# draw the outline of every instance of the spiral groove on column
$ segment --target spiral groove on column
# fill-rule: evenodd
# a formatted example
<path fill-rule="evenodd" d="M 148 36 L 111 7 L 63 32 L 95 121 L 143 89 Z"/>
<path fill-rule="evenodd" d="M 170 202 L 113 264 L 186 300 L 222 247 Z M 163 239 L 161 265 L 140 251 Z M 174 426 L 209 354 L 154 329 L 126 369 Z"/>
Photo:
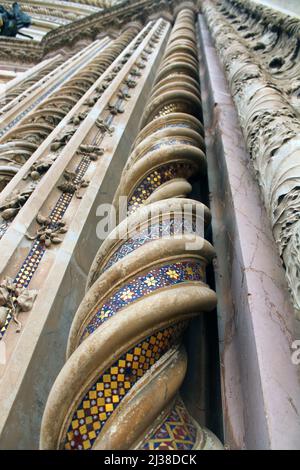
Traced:
<path fill-rule="evenodd" d="M 209 210 L 201 203 L 186 197 L 192 188 L 188 179 L 205 172 L 206 165 L 202 125 L 194 12 L 185 8 L 178 15 L 148 103 L 142 119 L 142 126 L 124 171 L 114 201 L 117 216 L 121 216 L 120 199 L 127 198 L 126 216 L 104 241 L 91 267 L 85 296 L 74 318 L 70 332 L 66 364 L 61 371 L 50 393 L 43 418 L 41 434 L 41 448 L 80 449 L 221 449 L 221 444 L 211 432 L 201 428 L 189 414 L 178 392 L 185 375 L 187 358 L 182 343 L 182 335 L 190 319 L 202 312 L 210 312 L 216 306 L 216 294 L 205 284 L 205 267 L 214 255 L 214 249 L 203 237 L 203 225 L 210 220 Z"/>

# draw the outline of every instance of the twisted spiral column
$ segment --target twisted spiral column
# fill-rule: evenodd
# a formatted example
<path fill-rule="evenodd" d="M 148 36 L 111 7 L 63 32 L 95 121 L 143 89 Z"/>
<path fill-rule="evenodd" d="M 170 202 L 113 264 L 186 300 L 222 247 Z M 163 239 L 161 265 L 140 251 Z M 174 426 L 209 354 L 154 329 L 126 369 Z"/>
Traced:
<path fill-rule="evenodd" d="M 185 8 L 178 14 L 150 99 L 143 116 L 142 127 L 123 173 L 114 201 L 116 212 L 121 215 L 118 198 L 127 199 L 126 216 L 104 241 L 90 270 L 86 294 L 74 318 L 69 338 L 67 360 L 50 393 L 43 418 L 41 433 L 41 448 L 46 449 L 221 449 L 221 444 L 211 432 L 201 428 L 189 414 L 178 392 L 185 375 L 187 358 L 182 343 L 182 336 L 190 318 L 215 308 L 216 294 L 205 284 L 205 267 L 215 254 L 213 248 L 203 237 L 203 224 L 209 221 L 209 210 L 199 202 L 186 197 L 191 190 L 190 178 L 205 172 L 205 162 L 196 43 L 193 12 Z"/>

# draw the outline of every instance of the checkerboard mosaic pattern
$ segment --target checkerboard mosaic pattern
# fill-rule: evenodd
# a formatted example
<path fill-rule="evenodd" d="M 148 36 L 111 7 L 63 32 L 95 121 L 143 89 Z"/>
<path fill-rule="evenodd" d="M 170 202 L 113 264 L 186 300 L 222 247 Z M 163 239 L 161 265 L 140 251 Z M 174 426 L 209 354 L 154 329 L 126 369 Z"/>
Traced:
<path fill-rule="evenodd" d="M 140 448 L 144 450 L 192 450 L 196 442 L 197 430 L 195 425 L 192 421 L 181 399 L 178 398 L 172 410 L 164 421 L 150 436 L 146 437 L 145 442 Z"/>
<path fill-rule="evenodd" d="M 70 424 L 68 428 L 63 447 L 68 450 L 72 449 L 77 450 L 87 450 L 91 448 L 95 440 L 109 417 L 133 386 L 149 369 L 152 365 L 156 363 L 171 346 L 177 342 L 186 325 L 186 321 L 157 332 L 146 338 L 119 358 L 116 362 L 99 377 L 82 399 L 77 409 L 72 416 Z"/>
<path fill-rule="evenodd" d="M 180 261 L 180 262 L 168 264 L 149 270 L 146 275 L 136 277 L 124 286 L 116 291 L 113 296 L 109 299 L 99 309 L 85 329 L 80 341 L 82 341 L 91 334 L 103 323 L 123 308 L 132 303 L 160 289 L 185 282 L 197 282 L 205 280 L 205 267 L 204 262 L 198 261 Z"/>

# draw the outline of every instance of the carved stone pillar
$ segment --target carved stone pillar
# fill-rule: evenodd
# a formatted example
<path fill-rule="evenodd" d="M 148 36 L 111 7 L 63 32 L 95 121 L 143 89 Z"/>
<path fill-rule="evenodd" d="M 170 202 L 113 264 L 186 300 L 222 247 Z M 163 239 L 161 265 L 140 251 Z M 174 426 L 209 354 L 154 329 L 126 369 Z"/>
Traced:
<path fill-rule="evenodd" d="M 20 73 L 18 77 L 8 83 L 1 92 L 0 100 L 1 110 L 1 116 L 4 112 L 3 107 L 7 106 L 11 101 L 18 97 L 21 101 L 22 99 L 21 95 L 35 84 L 36 84 L 44 77 L 52 71 L 62 63 L 62 57 L 58 54 L 50 59 L 45 60 L 33 67 L 29 68 L 26 72 Z"/>
<path fill-rule="evenodd" d="M 201 203 L 186 197 L 192 188 L 187 179 L 205 172 L 206 167 L 202 126 L 194 13 L 186 8 L 179 13 L 173 29 L 147 105 L 142 118 L 142 127 L 126 165 L 114 201 L 114 215 L 121 216 L 120 202 L 126 200 L 126 216 L 104 241 L 95 258 L 89 274 L 86 294 L 75 316 L 70 332 L 66 364 L 60 372 L 48 398 L 41 429 L 41 449 L 222 449 L 221 444 L 211 432 L 201 428 L 188 413 L 178 392 L 185 375 L 187 357 L 180 341 L 190 318 L 213 309 L 216 302 L 215 293 L 205 284 L 205 267 L 215 254 L 213 248 L 203 237 L 203 225 L 209 221 L 209 210 Z M 147 55 L 158 41 L 157 34 L 144 50 Z"/>

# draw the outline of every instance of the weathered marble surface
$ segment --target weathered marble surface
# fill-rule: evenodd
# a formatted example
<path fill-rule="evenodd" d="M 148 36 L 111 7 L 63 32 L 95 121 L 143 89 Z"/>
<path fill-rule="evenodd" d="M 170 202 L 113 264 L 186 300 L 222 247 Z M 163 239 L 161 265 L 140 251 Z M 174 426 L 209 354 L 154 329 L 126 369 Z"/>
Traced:
<path fill-rule="evenodd" d="M 276 84 L 269 73 L 243 38 L 230 22 L 236 15 L 227 12 L 220 3 L 216 4 L 208 0 L 203 4 L 203 11 L 213 37 L 215 46 L 226 73 L 231 93 L 235 102 L 241 126 L 251 160 L 272 227 L 272 231 L 285 266 L 287 280 L 293 301 L 296 315 L 300 318 L 300 271 L 299 214 L 300 210 L 299 197 L 299 186 L 300 124 L 298 114 L 295 108 L 291 105 L 287 96 Z M 280 23 L 284 22 L 284 32 L 297 37 L 300 26 L 300 22 L 296 20 L 290 21 L 283 15 L 278 13 L 270 21 L 266 28 L 278 28 Z M 264 17 L 262 21 L 266 22 L 267 11 L 258 12 L 259 18 Z M 238 5 L 238 9 L 243 8 L 238 0 L 230 0 L 230 4 Z M 283 36 L 283 46 L 288 43 L 288 35 Z"/>
<path fill-rule="evenodd" d="M 271 232 L 270 223 L 262 202 L 257 184 L 249 168 L 249 160 L 234 105 L 222 70 L 204 20 L 200 14 L 202 60 L 207 69 L 202 75 L 202 95 L 206 118 L 208 175 L 211 194 L 211 205 L 214 240 L 218 260 L 215 267 L 218 307 L 224 415 L 225 441 L 232 449 L 298 449 L 300 440 L 300 399 L 299 366 L 293 365 L 291 359 L 291 343 L 297 337 L 295 331 L 295 321 L 283 270 Z"/>

